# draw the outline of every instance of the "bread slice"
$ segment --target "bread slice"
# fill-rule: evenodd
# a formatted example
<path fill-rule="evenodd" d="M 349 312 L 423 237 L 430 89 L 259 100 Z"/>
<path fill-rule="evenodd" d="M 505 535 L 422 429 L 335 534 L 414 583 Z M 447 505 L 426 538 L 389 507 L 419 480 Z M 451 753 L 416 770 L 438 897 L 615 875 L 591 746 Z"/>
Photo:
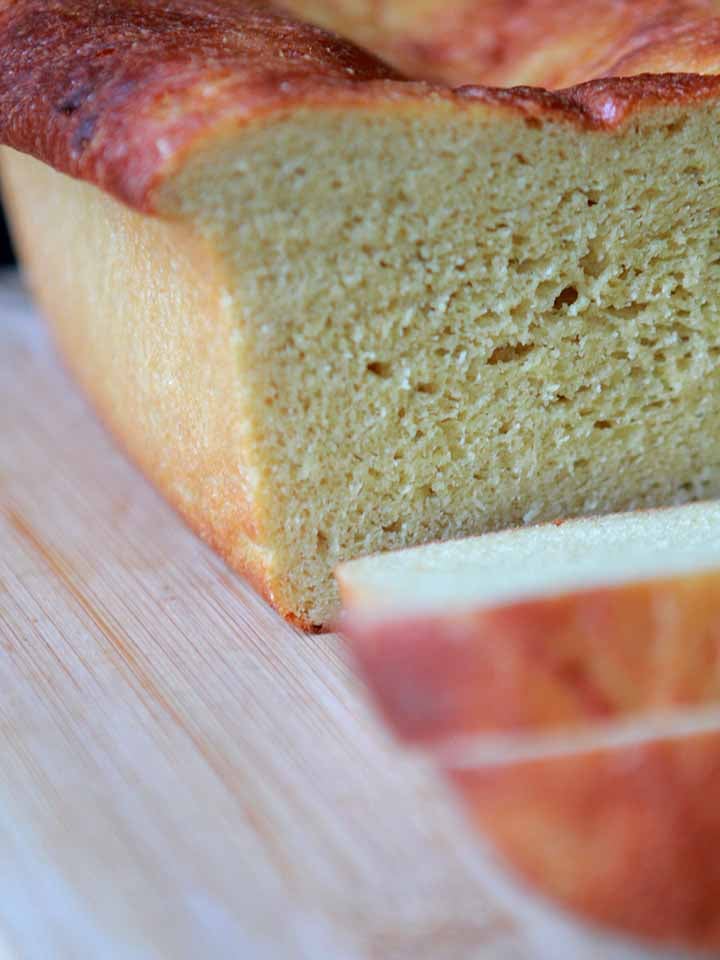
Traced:
<path fill-rule="evenodd" d="M 720 502 L 532 527 L 354 561 L 340 566 L 338 576 L 346 608 L 341 621 L 356 662 L 388 723 L 399 737 L 429 750 L 499 853 L 526 881 L 586 918 L 640 936 L 686 946 L 720 949 L 720 589 Z"/>
<path fill-rule="evenodd" d="M 345 607 L 341 623 L 343 632 L 352 639 L 356 659 L 395 727 L 415 741 L 475 732 L 572 728 L 594 720 L 621 718 L 638 711 L 720 699 L 720 501 L 535 526 L 361 559 L 340 565 L 337 574 Z"/>
<path fill-rule="evenodd" d="M 678 44 L 672 74 L 597 79 L 563 92 L 446 86 L 408 78 L 349 43 L 263 5 L 231 0 L 17 0 L 0 6 L 0 136 L 5 194 L 27 274 L 65 356 L 104 419 L 147 473 L 194 527 L 260 588 L 282 613 L 307 626 L 326 623 L 338 607 L 332 569 L 340 561 L 367 553 L 556 517 L 720 495 L 719 239 L 718 77 L 702 75 L 716 49 L 696 39 Z"/>

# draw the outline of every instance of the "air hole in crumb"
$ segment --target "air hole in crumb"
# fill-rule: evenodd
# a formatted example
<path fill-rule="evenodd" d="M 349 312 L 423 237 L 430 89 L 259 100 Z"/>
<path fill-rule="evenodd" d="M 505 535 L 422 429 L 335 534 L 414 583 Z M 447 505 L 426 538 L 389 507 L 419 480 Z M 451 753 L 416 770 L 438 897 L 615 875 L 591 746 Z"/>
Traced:
<path fill-rule="evenodd" d="M 379 361 L 375 361 L 368 363 L 366 369 L 371 373 L 382 378 L 387 378 L 391 376 L 392 369 L 390 363 Z"/>
<path fill-rule="evenodd" d="M 573 462 L 573 469 L 580 469 L 589 466 L 589 460 L 585 458 L 579 458 Z"/>
<path fill-rule="evenodd" d="M 396 533 L 400 531 L 401 527 L 400 521 L 395 521 L 389 524 L 382 525 L 382 530 L 387 533 Z"/>
<path fill-rule="evenodd" d="M 587 205 L 588 207 L 592 207 L 598 204 L 599 201 L 595 198 L 591 196 L 587 196 Z"/>
<path fill-rule="evenodd" d="M 521 153 L 514 154 L 514 158 L 519 164 L 524 165 L 528 165 L 529 162 L 525 156 Z"/>
<path fill-rule="evenodd" d="M 328 538 L 322 531 L 318 531 L 316 537 L 317 549 L 321 552 L 326 552 L 328 547 Z"/>
<path fill-rule="evenodd" d="M 601 430 L 608 429 L 612 428 L 613 422 L 609 420 L 605 419 L 599 419 L 594 422 L 594 427 Z"/>
<path fill-rule="evenodd" d="M 437 392 L 437 387 L 435 384 L 428 382 L 424 382 L 416 385 L 416 391 L 425 394 L 433 394 Z"/>
<path fill-rule="evenodd" d="M 553 305 L 553 310 L 558 310 L 561 306 L 574 304 L 578 298 L 578 290 L 573 286 L 566 286 L 555 299 Z"/>
<path fill-rule="evenodd" d="M 496 347 L 486 362 L 489 365 L 495 365 L 501 363 L 506 363 L 516 361 L 524 357 L 534 349 L 535 345 L 533 342 L 529 344 L 508 344 Z"/>
<path fill-rule="evenodd" d="M 533 129 L 538 129 L 542 128 L 542 121 L 536 117 L 530 116 L 525 116 L 524 121 L 527 126 Z"/>
<path fill-rule="evenodd" d="M 687 119 L 683 117 L 672 122 L 667 125 L 666 128 L 667 133 L 673 134 L 678 132 L 683 129 L 683 128 Z"/>

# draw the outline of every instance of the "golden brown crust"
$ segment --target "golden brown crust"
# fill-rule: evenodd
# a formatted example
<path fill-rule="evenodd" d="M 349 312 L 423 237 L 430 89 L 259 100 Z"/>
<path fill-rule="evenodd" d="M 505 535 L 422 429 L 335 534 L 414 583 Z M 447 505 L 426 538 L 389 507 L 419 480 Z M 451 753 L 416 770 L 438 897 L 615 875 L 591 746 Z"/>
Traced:
<path fill-rule="evenodd" d="M 361 50 L 310 25 L 300 23 L 261 4 L 236 0 L 17 0 L 0 13 L 0 140 L 65 172 L 98 184 L 136 207 L 147 206 L 150 184 L 171 157 L 200 132 L 230 115 L 241 123 L 254 113 L 301 99 L 310 92 L 336 91 L 396 76 L 393 70 Z"/>
<path fill-rule="evenodd" d="M 690 105 L 708 100 L 720 94 L 720 76 L 703 76 L 695 74 L 673 73 L 669 74 L 652 74 L 592 80 L 564 90 L 550 91 L 534 87 L 516 87 L 505 89 L 474 86 L 457 88 L 456 95 L 494 105 L 510 107 L 531 121 L 540 122 L 547 120 L 569 120 L 590 129 L 611 131 L 619 127 L 639 108 Z"/>
<path fill-rule="evenodd" d="M 515 731 L 584 726 L 647 709 L 720 701 L 720 571 L 642 583 L 632 583 L 515 603 L 481 611 L 389 620 L 368 620 L 348 612 L 340 628 L 351 640 L 356 660 L 387 721 L 400 736 L 411 741 L 429 741 L 450 735 L 495 731 Z"/>
<path fill-rule="evenodd" d="M 541 891 L 590 920 L 655 940 L 714 950 L 720 948 L 720 748 L 720 733 L 715 732 L 655 741 L 448 773 L 474 819 L 508 863 Z"/>
<path fill-rule="evenodd" d="M 481 104 L 513 110 L 533 119 L 569 120 L 595 129 L 613 129 L 639 106 L 697 102 L 720 93 L 720 79 L 686 74 L 709 59 L 696 53 L 709 44 L 707 23 L 702 34 L 679 45 L 686 53 L 672 61 L 677 74 L 598 80 L 555 95 L 538 89 L 495 90 L 485 87 L 466 87 L 454 93 L 449 88 L 404 80 L 390 67 L 351 44 L 262 4 L 235 0 L 16 0 L 0 8 L 0 141 L 72 175 L 93 182 L 138 209 L 153 210 L 153 187 L 172 171 L 190 146 L 220 124 L 244 124 L 271 111 L 284 111 L 303 104 L 391 107 L 409 100 L 433 103 L 439 96 L 469 108 Z M 667 29 L 652 48 L 660 50 L 673 42 Z M 626 52 L 637 68 L 637 49 Z M 656 62 L 646 55 L 648 70 Z"/>

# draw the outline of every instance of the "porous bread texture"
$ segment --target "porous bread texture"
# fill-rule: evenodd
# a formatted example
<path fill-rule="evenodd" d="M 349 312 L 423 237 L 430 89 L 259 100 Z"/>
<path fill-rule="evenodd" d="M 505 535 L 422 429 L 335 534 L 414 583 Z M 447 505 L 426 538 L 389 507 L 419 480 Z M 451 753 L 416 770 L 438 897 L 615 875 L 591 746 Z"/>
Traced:
<path fill-rule="evenodd" d="M 555 517 L 690 499 L 720 493 L 720 391 L 718 319 L 718 171 L 713 159 L 718 137 L 715 106 L 652 109 L 615 132 L 589 132 L 562 121 L 536 125 L 492 106 L 467 109 L 441 102 L 378 111 L 312 111 L 214 143 L 188 161 L 160 200 L 171 213 L 193 219 L 227 267 L 228 289 L 238 325 L 239 393 L 248 415 L 248 486 L 262 541 L 272 545 L 270 568 L 282 582 L 282 604 L 314 622 L 326 622 L 337 606 L 330 571 L 339 560 L 397 546 Z"/>
<path fill-rule="evenodd" d="M 157 188 L 157 222 L 121 209 L 86 185 L 78 185 L 16 156 L 9 162 L 17 225 L 26 260 L 67 354 L 75 357 L 86 382 L 108 420 L 189 519 L 235 563 L 260 582 L 279 609 L 306 624 L 326 624 L 338 606 L 331 570 L 343 559 L 391 548 L 567 515 L 681 501 L 720 493 L 720 390 L 718 320 L 718 129 L 716 104 L 647 107 L 612 129 L 591 129 L 560 115 L 541 120 L 502 106 L 430 96 L 423 100 L 302 108 L 207 134 Z M 200 267 L 184 277 L 175 254 L 181 222 L 208 264 L 201 309 L 187 305 Z M 93 207 L 91 241 L 72 228 L 74 202 Z M 142 249 L 144 293 L 122 252 Z M 159 369 L 184 371 L 185 382 L 157 376 Z M 38 221 L 51 187 L 59 196 Z M 84 301 L 70 278 L 85 275 Z M 160 359 L 165 338 L 176 361 Z M 27 200 L 43 183 L 43 200 Z"/>

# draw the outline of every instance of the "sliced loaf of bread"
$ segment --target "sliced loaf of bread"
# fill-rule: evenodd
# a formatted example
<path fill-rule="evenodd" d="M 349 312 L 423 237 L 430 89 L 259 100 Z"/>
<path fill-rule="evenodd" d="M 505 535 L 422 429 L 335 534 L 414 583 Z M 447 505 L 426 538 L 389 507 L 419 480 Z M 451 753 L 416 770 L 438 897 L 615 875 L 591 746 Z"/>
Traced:
<path fill-rule="evenodd" d="M 546 3 L 530 5 L 521 24 L 488 4 L 438 3 L 448 24 L 460 13 L 479 17 L 510 61 L 523 58 L 510 33 L 537 64 L 564 57 L 577 85 L 561 91 L 483 86 L 498 79 L 491 69 L 439 76 L 422 56 L 411 76 L 308 22 L 251 0 L 16 0 L 0 4 L 0 136 L 5 197 L 27 275 L 68 363 L 119 440 L 187 520 L 286 615 L 306 626 L 328 622 L 339 602 L 331 571 L 338 562 L 367 553 L 539 520 L 720 495 L 720 166 L 720 50 L 714 4 L 688 1 L 669 8 L 623 2 L 637 57 L 623 67 L 615 34 L 586 28 L 597 57 L 578 56 L 578 40 L 566 37 L 555 47 Z M 388 40 L 399 49 L 410 36 L 400 20 Z M 473 31 L 456 32 L 456 49 Z"/>

